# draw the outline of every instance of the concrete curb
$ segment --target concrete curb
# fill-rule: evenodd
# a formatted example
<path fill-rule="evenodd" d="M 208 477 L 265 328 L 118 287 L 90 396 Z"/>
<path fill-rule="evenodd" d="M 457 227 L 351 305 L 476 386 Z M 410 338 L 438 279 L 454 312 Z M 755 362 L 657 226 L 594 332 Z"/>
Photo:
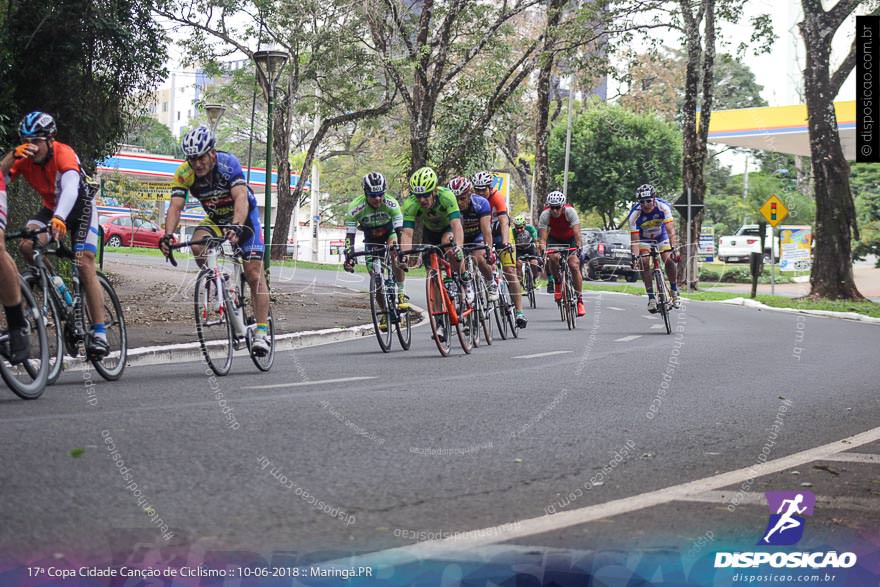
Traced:
<path fill-rule="evenodd" d="M 275 335 L 275 344 L 276 352 L 286 351 L 347 341 L 374 335 L 373 323 L 344 328 L 334 328 Z M 185 362 L 194 362 L 204 360 L 199 342 L 193 342 L 160 346 L 141 347 L 128 350 L 126 367 L 132 367 Z M 426 310 L 412 304 L 411 308 L 421 317 L 412 327 L 416 328 L 428 322 Z M 65 370 L 82 364 L 82 360 L 65 356 Z M 249 358 L 247 348 L 234 352 L 235 357 Z"/>

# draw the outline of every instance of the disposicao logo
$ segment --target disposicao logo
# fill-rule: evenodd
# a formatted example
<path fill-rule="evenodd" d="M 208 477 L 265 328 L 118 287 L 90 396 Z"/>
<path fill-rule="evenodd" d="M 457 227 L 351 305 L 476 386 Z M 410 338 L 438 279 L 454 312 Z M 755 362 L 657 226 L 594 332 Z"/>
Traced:
<path fill-rule="evenodd" d="M 817 497 L 810 491 L 775 491 L 765 493 L 770 513 L 768 523 L 757 545 L 764 546 L 788 546 L 796 544 L 802 538 L 805 525 L 804 516 L 812 516 Z M 773 568 L 850 568 L 857 563 L 856 553 L 831 551 L 825 552 L 716 552 L 714 568 L 755 568 L 765 564 Z"/>
<path fill-rule="evenodd" d="M 803 536 L 805 521 L 803 515 L 812 516 L 816 498 L 812 492 L 806 491 L 795 492 L 787 491 L 765 492 L 770 512 L 769 521 L 763 537 L 757 544 L 762 545 L 786 546 L 796 544 Z"/>

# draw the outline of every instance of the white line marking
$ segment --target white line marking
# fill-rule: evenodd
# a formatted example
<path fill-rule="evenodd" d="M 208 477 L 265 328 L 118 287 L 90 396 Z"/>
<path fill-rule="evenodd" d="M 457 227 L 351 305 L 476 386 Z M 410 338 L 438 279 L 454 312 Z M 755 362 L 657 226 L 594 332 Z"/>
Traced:
<path fill-rule="evenodd" d="M 880 454 L 856 453 L 842 453 L 823 459 L 829 461 L 842 462 L 863 463 L 880 464 Z"/>
<path fill-rule="evenodd" d="M 354 561 L 367 561 L 375 567 L 379 561 L 384 565 L 400 565 L 450 553 L 542 534 L 685 499 L 725 487 L 736 485 L 746 480 L 768 475 L 815 461 L 826 460 L 830 456 L 880 440 L 880 427 L 847 438 L 752 466 L 609 502 L 519 521 L 489 528 L 474 530 L 440 540 L 427 541 L 416 544 L 363 555 Z M 348 559 L 338 559 L 324 564 L 350 567 L 358 563 Z"/>
<path fill-rule="evenodd" d="M 358 376 L 360 377 L 355 377 L 332 379 L 325 380 L 307 381 L 292 383 L 286 383 L 255 386 L 246 386 L 241 389 L 272 389 L 292 387 L 297 387 L 333 383 L 338 383 L 376 379 L 376 376 Z"/>
<path fill-rule="evenodd" d="M 614 342 L 626 342 L 634 340 L 639 338 L 643 335 L 630 335 L 615 340 Z"/>
<path fill-rule="evenodd" d="M 666 325 L 662 324 L 654 324 L 650 326 L 650 329 L 664 329 Z"/>
<path fill-rule="evenodd" d="M 658 316 L 654 315 L 642 315 L 641 317 L 652 320 L 655 320 L 659 318 Z"/>
<path fill-rule="evenodd" d="M 568 350 L 562 350 L 558 351 L 553 351 L 535 354 L 526 355 L 511 357 L 514 359 L 527 359 L 543 357 L 555 355 L 570 353 L 574 351 Z"/>
<path fill-rule="evenodd" d="M 623 308 L 611 306 L 607 306 L 607 310 L 608 309 L 616 311 L 627 311 Z"/>

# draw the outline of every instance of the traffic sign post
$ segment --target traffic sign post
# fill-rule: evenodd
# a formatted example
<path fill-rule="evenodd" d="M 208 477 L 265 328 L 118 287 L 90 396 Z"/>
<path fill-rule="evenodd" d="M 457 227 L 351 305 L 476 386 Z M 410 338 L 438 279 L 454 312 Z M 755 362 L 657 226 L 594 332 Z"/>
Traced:
<path fill-rule="evenodd" d="M 769 197 L 760 208 L 760 212 L 771 226 L 770 238 L 771 266 L 771 295 L 775 295 L 775 271 L 774 228 L 784 220 L 788 214 L 788 209 L 779 197 L 774 194 Z"/>

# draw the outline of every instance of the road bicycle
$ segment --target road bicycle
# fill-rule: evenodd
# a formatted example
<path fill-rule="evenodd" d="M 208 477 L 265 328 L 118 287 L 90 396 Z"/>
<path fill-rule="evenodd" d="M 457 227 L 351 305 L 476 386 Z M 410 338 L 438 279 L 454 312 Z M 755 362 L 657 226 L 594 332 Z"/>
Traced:
<path fill-rule="evenodd" d="M 466 333 L 464 320 L 468 320 L 473 313 L 473 308 L 462 310 L 462 284 L 459 276 L 454 274 L 450 264 L 444 257 L 444 250 L 453 246 L 447 243 L 439 246 L 423 244 L 414 246 L 409 250 L 399 252 L 401 257 L 412 254 L 422 255 L 422 263 L 426 270 L 426 287 L 427 311 L 434 340 L 441 355 L 445 357 L 449 355 L 451 348 L 451 328 L 455 327 L 462 350 L 467 354 L 471 353 L 472 346 L 470 338 L 470 331 Z M 467 311 L 467 316 L 461 315 Z M 455 292 L 449 292 L 450 288 Z"/>
<path fill-rule="evenodd" d="M 576 328 L 577 309 L 577 294 L 574 286 L 572 273 L 568 263 L 568 257 L 579 250 L 575 247 L 549 245 L 546 250 L 546 254 L 559 254 L 559 277 L 561 285 L 562 297 L 557 303 L 560 313 L 561 321 L 566 322 L 568 329 L 571 330 Z"/>
<path fill-rule="evenodd" d="M 523 295 L 528 298 L 531 309 L 536 308 L 536 290 L 534 270 L 530 262 L 532 260 L 542 261 L 541 257 L 530 255 L 519 255 L 518 253 L 517 258 L 522 260 L 522 277 Z"/>
<path fill-rule="evenodd" d="M 493 278 L 497 286 L 499 295 L 498 300 L 492 302 L 492 308 L 501 338 L 505 341 L 510 335 L 514 338 L 518 338 L 518 328 L 516 320 L 516 309 L 512 299 L 501 259 L 501 252 L 512 249 L 511 244 L 506 247 L 496 249 L 496 265 L 493 274 Z"/>
<path fill-rule="evenodd" d="M 12 364 L 9 360 L 10 353 L 8 328 L 4 316 L 0 325 L 0 375 L 14 393 L 22 399 L 35 399 L 41 396 L 48 382 L 50 360 L 45 322 L 41 315 L 41 310 L 25 280 L 19 275 L 19 286 L 21 293 L 22 312 L 29 335 L 30 349 L 28 357 L 20 363 Z"/>
<path fill-rule="evenodd" d="M 274 324 L 270 308 L 268 319 L 269 352 L 263 356 L 255 354 L 253 347 L 256 324 L 249 287 L 245 278 L 240 250 L 234 247 L 223 237 L 208 236 L 198 240 L 170 245 L 168 259 L 173 266 L 178 266 L 172 250 L 199 245 L 206 247 L 203 253 L 204 264 L 196 279 L 194 291 L 194 308 L 197 333 L 203 356 L 211 369 L 217 376 L 226 376 L 230 371 L 235 351 L 246 347 L 253 362 L 258 369 L 265 372 L 271 370 L 275 355 L 275 339 Z"/>
<path fill-rule="evenodd" d="M 654 288 L 658 311 L 662 316 L 667 334 L 671 334 L 671 326 L 669 314 L 674 307 L 671 294 L 665 274 L 661 266 L 661 257 L 658 246 L 654 243 L 651 243 L 649 253 L 644 253 L 637 256 L 639 259 L 648 257 L 651 258 L 652 276 L 655 286 Z"/>
<path fill-rule="evenodd" d="M 479 268 L 473 253 L 483 250 L 488 254 L 489 246 L 485 244 L 467 244 L 462 247 L 466 254 L 465 263 L 465 270 L 471 277 L 474 294 L 474 321 L 478 323 L 479 327 L 474 327 L 472 333 L 472 339 L 475 347 L 480 343 L 479 329 L 482 328 L 483 338 L 487 345 L 491 345 L 493 332 L 492 323 L 492 310 L 488 295 L 488 289 L 485 278 Z"/>
<path fill-rule="evenodd" d="M 392 255 L 395 248 L 384 245 L 369 245 L 367 250 L 350 254 L 349 258 L 366 257 L 365 261 L 370 271 L 370 303 L 372 319 L 376 336 L 380 347 L 383 352 L 389 352 L 393 339 L 393 332 L 395 332 L 402 348 L 408 350 L 411 344 L 411 319 L 409 311 L 399 311 L 398 306 L 399 290 L 393 274 Z M 382 325 L 386 326 L 383 331 Z"/>
<path fill-rule="evenodd" d="M 33 293 L 35 301 L 44 319 L 47 336 L 49 359 L 48 385 L 55 383 L 63 370 L 65 353 L 74 358 L 84 355 L 105 380 L 116 381 L 121 377 L 126 366 L 128 346 L 126 326 L 123 309 L 117 294 L 105 274 L 96 271 L 97 281 L 102 293 L 102 303 L 106 336 L 109 350 L 104 357 L 91 356 L 85 350 L 89 330 L 92 320 L 76 262 L 76 254 L 62 243 L 51 239 L 44 243 L 39 236 L 49 232 L 49 227 L 34 230 L 25 229 L 8 235 L 7 239 L 29 239 L 33 246 L 33 263 L 23 274 L 23 278 Z M 48 255 L 71 261 L 71 274 L 69 285 L 48 260 Z"/>

